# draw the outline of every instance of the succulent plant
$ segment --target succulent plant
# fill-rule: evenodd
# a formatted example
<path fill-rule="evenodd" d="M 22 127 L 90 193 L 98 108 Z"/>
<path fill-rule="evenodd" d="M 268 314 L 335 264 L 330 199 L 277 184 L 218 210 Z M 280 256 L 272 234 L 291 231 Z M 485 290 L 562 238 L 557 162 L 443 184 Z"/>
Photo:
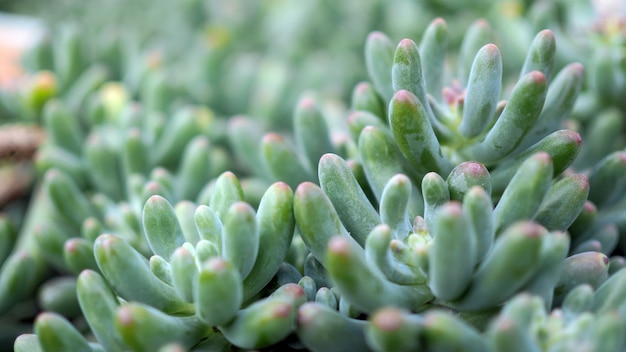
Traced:
<path fill-rule="evenodd" d="M 12 308 L 17 304 L 32 301 L 34 291 L 44 278 L 55 272 L 65 275 L 76 275 L 84 268 L 92 268 L 94 264 L 92 244 L 101 231 L 109 231 L 124 238 L 145 254 L 149 249 L 141 231 L 141 211 L 144 203 L 152 195 L 158 193 L 174 202 L 195 199 L 207 183 L 228 168 L 224 148 L 210 145 L 207 131 L 213 118 L 209 109 L 195 106 L 181 107 L 169 121 L 161 113 L 144 111 L 135 103 L 129 102 L 123 87 L 111 81 L 91 94 L 92 105 L 82 113 L 69 109 L 66 97 L 46 101 L 42 114 L 43 126 L 48 138 L 35 155 L 35 164 L 42 181 L 34 192 L 28 213 L 19 229 L 19 240 L 7 242 L 0 277 L 5 283 L 0 294 L 0 312 L 10 320 L 12 316 L 22 320 L 21 314 L 31 314 L 29 306 Z M 41 286 L 40 305 L 49 307 L 41 298 L 48 292 L 56 292 L 56 285 Z M 78 253 L 67 260 L 65 242 Z M 181 154 L 187 155 L 179 160 Z"/>
<path fill-rule="evenodd" d="M 66 0 L 51 5 L 41 4 L 38 13 L 47 22 L 49 38 L 33 51 L 26 62 L 32 71 L 49 70 L 66 77 L 58 77 L 61 82 L 71 82 L 95 63 L 106 70 L 110 79 L 124 81 L 133 95 L 142 95 L 151 89 L 142 88 L 148 75 L 161 86 L 166 81 L 176 97 L 190 103 L 210 106 L 220 116 L 247 114 L 277 130 L 292 122 L 288 115 L 303 90 L 314 89 L 328 97 L 347 96 L 350 88 L 362 75 L 364 65 L 360 54 L 362 43 L 351 38 L 364 36 L 373 26 L 382 25 L 396 33 L 423 30 L 423 25 L 415 26 L 415 16 L 399 18 L 403 11 L 419 12 L 412 1 L 394 0 L 391 7 L 385 1 L 373 0 L 337 4 L 325 2 L 295 5 L 287 1 L 262 1 L 253 5 L 243 1 L 232 1 L 226 5 L 219 1 L 187 1 L 183 4 L 162 4 L 155 6 L 148 1 L 137 2 L 131 6 L 122 1 L 112 1 L 105 6 L 98 8 L 82 1 Z M 160 66 L 158 74 L 148 74 L 155 66 Z M 431 16 L 424 13 L 424 23 Z M 72 51 L 65 50 L 70 44 Z"/>
<path fill-rule="evenodd" d="M 80 274 L 74 284 L 82 312 L 98 342 L 104 350 L 145 350 L 156 349 L 170 342 L 178 342 L 189 348 L 207 338 L 225 346 L 232 343 L 245 348 L 257 348 L 279 342 L 293 331 L 297 307 L 304 302 L 304 289 L 294 284 L 283 285 L 265 299 L 255 299 L 268 284 L 279 269 L 289 249 L 294 227 L 292 208 L 293 192 L 285 183 L 275 183 L 265 192 L 257 211 L 243 201 L 243 192 L 237 179 L 230 172 L 218 177 L 207 205 L 195 206 L 186 201 L 173 207 L 165 198 L 155 195 L 148 199 L 142 211 L 142 225 L 151 254 L 149 261 L 125 239 L 118 235 L 100 234 L 90 246 L 84 246 L 85 238 L 66 241 L 64 257 L 71 269 Z M 40 344 L 46 349 L 88 345 L 87 341 L 59 314 L 45 313 L 36 318 L 35 329 Z M 59 296 L 56 300 L 67 301 L 72 296 Z M 151 324 L 149 333 L 145 324 Z"/>
<path fill-rule="evenodd" d="M 428 1 L 421 16 L 447 8 L 450 17 L 418 22 L 410 30 L 422 40 L 401 39 L 397 45 L 381 30 L 370 33 L 364 45 L 364 62 L 371 81 L 355 84 L 349 105 L 341 102 L 359 69 L 350 52 L 323 68 L 325 53 L 311 54 L 313 44 L 325 41 L 328 49 L 361 47 L 353 39 L 373 21 L 406 33 L 405 18 L 416 5 L 405 1 L 334 4 L 323 11 L 317 5 L 297 6 L 281 1 L 229 5 L 191 0 L 180 6 L 154 6 L 144 20 L 125 23 L 117 33 L 93 25 L 84 32 L 65 27 L 30 54 L 34 83 L 20 91 L 1 95 L 0 106 L 8 117 L 41 125 L 48 136 L 33 158 L 39 179 L 24 222 L 0 216 L 0 341 L 9 340 L 15 350 L 155 351 L 304 350 L 318 351 L 509 350 L 553 351 L 580 350 L 622 351 L 626 346 L 625 245 L 626 163 L 621 137 L 620 74 L 621 32 L 604 32 L 590 43 L 615 53 L 589 61 L 579 55 L 552 19 L 538 15 L 544 1 L 528 2 L 528 11 L 517 2 L 474 3 L 473 10 L 496 18 L 493 28 L 484 20 L 475 21 L 465 32 L 456 29 L 470 18 L 455 1 Z M 330 28 L 306 35 L 316 16 L 330 20 L 356 8 L 362 15 L 338 22 L 339 34 L 326 42 Z M 148 18 L 172 10 L 168 23 L 181 24 L 177 33 L 142 32 L 141 25 L 155 25 Z M 338 72 L 331 90 L 302 94 L 302 86 L 318 87 L 317 71 Z M 273 34 L 268 49 L 258 45 L 265 33 Z M 90 19 L 94 10 L 85 6 L 75 8 Z M 111 1 L 108 15 L 117 13 L 119 4 Z M 137 11 L 128 6 L 119 23 Z M 163 49 L 158 60 L 150 54 L 155 47 Z M 569 8 L 565 17 L 573 22 L 576 12 Z M 167 48 L 188 48 L 187 56 Z M 593 110 L 600 102 L 612 108 Z M 600 112 L 594 120 L 584 114 Z"/>
<path fill-rule="evenodd" d="M 512 349 L 522 351 L 534 350 L 549 351 L 582 350 L 591 351 L 598 350 L 617 351 L 624 347 L 624 329 L 623 300 L 607 300 L 606 293 L 624 284 L 624 276 L 622 271 L 620 275 L 613 276 L 597 289 L 585 284 L 578 286 L 568 294 L 560 308 L 547 312 L 544 303 L 539 297 L 524 293 L 518 295 L 503 306 L 501 311 L 488 325 L 483 335 L 448 311 L 434 311 L 421 315 L 412 314 L 395 308 L 385 308 L 374 313 L 365 327 L 363 335 L 374 351 L 411 351 L 420 348 L 430 349 L 492 351 L 507 351 Z"/>

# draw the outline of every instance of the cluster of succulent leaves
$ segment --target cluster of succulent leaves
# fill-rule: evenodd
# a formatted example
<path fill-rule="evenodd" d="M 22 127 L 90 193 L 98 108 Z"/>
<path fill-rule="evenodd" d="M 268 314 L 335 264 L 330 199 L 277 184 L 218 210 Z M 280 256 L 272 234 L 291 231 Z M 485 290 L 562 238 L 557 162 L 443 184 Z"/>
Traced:
<path fill-rule="evenodd" d="M 50 70 L 62 75 L 70 69 L 74 75 L 72 80 L 89 65 L 96 63 L 105 68 L 109 79 L 123 81 L 135 98 L 143 94 L 141 82 L 148 66 L 160 65 L 161 69 L 153 80 L 159 89 L 173 89 L 176 99 L 209 106 L 221 115 L 250 114 L 275 129 L 291 123 L 290 114 L 294 103 L 303 90 L 314 89 L 330 97 L 344 97 L 363 75 L 362 40 L 353 40 L 365 36 L 371 28 L 381 26 L 395 33 L 419 34 L 432 16 L 417 10 L 413 1 L 395 0 L 390 3 L 378 0 L 339 3 L 325 1 L 302 4 L 279 0 L 250 3 L 246 1 L 208 1 L 188 0 L 181 3 L 153 6 L 151 1 L 136 1 L 131 4 L 118 0 L 97 6 L 88 1 L 63 0 L 38 6 L 37 14 L 46 20 L 54 34 L 25 61 L 31 71 Z M 415 23 L 416 15 L 399 17 L 403 13 L 418 14 L 422 20 Z M 53 60 L 60 57 L 64 67 L 55 67 Z M 165 101 L 159 107 L 169 106 Z"/>
<path fill-rule="evenodd" d="M 364 44 L 365 62 L 371 81 L 355 85 L 348 110 L 308 96 L 299 101 L 286 128 L 274 133 L 276 109 L 251 111 L 268 113 L 264 120 L 248 116 L 220 119 L 196 80 L 171 81 L 175 66 L 159 64 L 132 47 L 104 47 L 121 65 L 91 65 L 81 48 L 80 33 L 70 31 L 39 48 L 32 67 L 40 71 L 26 90 L 3 96 L 3 109 L 43 125 L 48 137 L 34 161 L 41 178 L 20 232 L 5 218 L 0 225 L 0 315 L 9 336 L 23 329 L 14 346 L 16 351 L 57 350 L 179 350 L 284 349 L 321 351 L 508 350 L 623 350 L 626 345 L 626 266 L 625 258 L 626 152 L 619 143 L 623 113 L 618 103 L 585 81 L 586 70 L 599 70 L 603 64 L 559 63 L 554 30 L 543 30 L 530 39 L 515 74 L 511 74 L 493 29 L 483 20 L 471 24 L 457 50 L 447 22 L 439 18 L 427 24 L 419 44 L 407 38 L 396 44 L 380 31 L 371 33 Z M 578 97 L 595 94 L 613 108 L 589 119 Z M 223 78 L 245 83 L 251 76 L 226 76 L 204 86 L 219 92 Z M 18 324 L 38 309 L 29 297 L 36 289 L 39 312 L 32 326 Z M 233 94 L 249 102 L 249 91 L 234 84 Z M 191 76 L 199 61 L 188 61 Z M 274 78 L 275 70 L 265 67 L 261 71 Z M 255 64 L 245 72 L 255 75 Z"/>

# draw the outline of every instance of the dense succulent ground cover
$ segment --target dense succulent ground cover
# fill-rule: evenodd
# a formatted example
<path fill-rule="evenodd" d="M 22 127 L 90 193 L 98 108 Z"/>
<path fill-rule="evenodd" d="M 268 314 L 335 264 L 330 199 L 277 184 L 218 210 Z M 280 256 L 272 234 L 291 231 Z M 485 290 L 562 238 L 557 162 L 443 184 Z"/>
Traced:
<path fill-rule="evenodd" d="M 63 1 L 44 9 L 51 29 L 48 37 L 24 58 L 28 74 L 23 83 L 0 94 L 1 132 L 24 137 L 0 140 L 2 170 L 24 180 L 30 196 L 6 203 L 0 223 L 0 347 L 20 351 L 227 351 L 231 350 L 392 351 L 620 351 L 626 349 L 626 157 L 624 134 L 626 77 L 626 10 L 578 1 L 475 2 L 462 8 L 454 1 L 245 2 L 187 1 L 156 6 L 112 1 L 100 8 L 89 2 Z"/>

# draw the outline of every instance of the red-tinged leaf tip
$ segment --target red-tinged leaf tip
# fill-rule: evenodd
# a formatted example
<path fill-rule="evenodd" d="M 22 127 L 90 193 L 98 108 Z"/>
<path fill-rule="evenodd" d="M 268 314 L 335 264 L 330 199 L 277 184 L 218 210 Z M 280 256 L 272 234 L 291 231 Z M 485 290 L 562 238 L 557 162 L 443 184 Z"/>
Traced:
<path fill-rule="evenodd" d="M 159 203 L 167 200 L 161 196 L 159 195 L 151 195 L 146 202 L 146 205 L 150 204 L 151 206 L 152 204 L 153 203 Z"/>
<path fill-rule="evenodd" d="M 369 34 L 367 38 L 368 41 L 374 41 L 387 40 L 387 36 L 382 32 L 378 31 L 374 31 Z"/>
<path fill-rule="evenodd" d="M 70 239 L 64 243 L 64 250 L 67 252 L 72 253 L 76 252 L 78 248 L 78 243 L 80 242 L 76 239 Z"/>
<path fill-rule="evenodd" d="M 177 247 L 173 253 L 173 256 L 179 256 L 177 257 L 184 256 L 191 256 L 191 254 L 187 248 L 183 247 Z"/>
<path fill-rule="evenodd" d="M 542 72 L 538 71 L 531 71 L 526 75 L 531 81 L 537 85 L 543 85 L 547 84 L 547 80 L 545 76 Z"/>
<path fill-rule="evenodd" d="M 488 171 L 486 167 L 482 164 L 477 162 L 468 162 L 466 167 L 467 167 L 466 171 L 468 172 L 476 175 L 488 173 Z"/>
<path fill-rule="evenodd" d="M 89 269 L 83 269 L 79 275 L 79 278 L 83 278 L 89 280 L 97 278 L 99 275 L 98 273 L 93 270 Z"/>
<path fill-rule="evenodd" d="M 328 246 L 328 251 L 331 252 L 336 255 L 347 255 L 350 251 L 350 246 L 351 246 L 350 242 L 346 239 L 340 236 L 334 236 L 334 237 L 330 239 Z"/>
<path fill-rule="evenodd" d="M 416 46 L 415 42 L 413 40 L 406 38 L 400 41 L 398 45 L 399 48 L 402 48 L 406 50 L 415 48 Z"/>
<path fill-rule="evenodd" d="M 359 167 L 359 163 L 357 161 L 353 160 L 347 160 L 346 163 L 350 170 L 355 170 L 355 168 Z"/>
<path fill-rule="evenodd" d="M 431 25 L 440 26 L 447 26 L 447 22 L 442 17 L 438 17 L 434 19 L 433 19 L 431 23 Z"/>
<path fill-rule="evenodd" d="M 584 77 L 585 69 L 583 64 L 579 63 L 573 63 L 568 65 L 570 69 L 571 70 L 575 72 L 580 78 Z"/>
<path fill-rule="evenodd" d="M 233 179 L 237 179 L 236 175 L 231 171 L 225 171 L 219 176 L 221 177 Z"/>
<path fill-rule="evenodd" d="M 575 174 L 571 176 L 573 181 L 577 183 L 578 184 L 580 189 L 585 191 L 589 190 L 590 185 L 587 176 L 586 176 L 582 174 Z"/>
<path fill-rule="evenodd" d="M 473 185 L 467 193 L 468 195 L 476 197 L 479 196 L 487 196 L 487 194 L 483 187 L 476 185 L 474 187 Z"/>
<path fill-rule="evenodd" d="M 386 331 L 394 331 L 398 329 L 402 326 L 402 313 L 398 309 L 390 308 L 386 308 L 376 313 L 372 319 L 372 324 L 381 330 Z"/>
<path fill-rule="evenodd" d="M 588 200 L 584 203 L 584 205 L 582 211 L 582 212 L 590 214 L 594 214 L 597 213 L 597 208 L 594 203 Z"/>
<path fill-rule="evenodd" d="M 411 183 L 410 179 L 405 175 L 403 174 L 395 174 L 390 180 L 390 181 L 395 183 L 395 184 L 400 186 L 404 186 Z"/>
<path fill-rule="evenodd" d="M 363 134 L 368 133 L 373 133 L 377 130 L 376 127 L 369 125 L 364 127 L 361 133 Z"/>
<path fill-rule="evenodd" d="M 414 218 L 413 227 L 419 229 L 426 229 L 426 224 L 425 220 L 422 216 L 418 215 Z"/>
<path fill-rule="evenodd" d="M 118 309 L 117 314 L 117 319 L 120 325 L 127 327 L 134 325 L 134 321 L 131 308 L 126 306 L 123 306 Z"/>
<path fill-rule="evenodd" d="M 499 55 L 500 54 L 500 50 L 499 49 L 496 45 L 492 43 L 489 43 L 485 45 L 484 48 L 491 56 Z"/>
<path fill-rule="evenodd" d="M 247 212 L 250 208 L 250 207 L 247 203 L 242 201 L 238 201 L 231 206 L 235 212 Z"/>
<path fill-rule="evenodd" d="M 533 159 L 544 164 L 548 164 L 552 163 L 552 159 L 550 155 L 547 152 L 541 151 L 542 152 L 538 152 L 532 156 Z"/>
<path fill-rule="evenodd" d="M 391 229 L 389 225 L 387 224 L 380 224 L 376 226 L 376 229 L 380 232 L 390 233 L 391 231 Z"/>
<path fill-rule="evenodd" d="M 121 240 L 117 237 L 113 235 L 107 234 L 102 234 L 96 239 L 96 243 L 98 243 L 102 249 L 109 249 L 114 246 L 116 242 L 120 241 Z"/>
<path fill-rule="evenodd" d="M 370 90 L 370 85 L 366 82 L 361 82 L 357 84 L 355 88 L 355 92 L 359 94 L 362 94 Z"/>
<path fill-rule="evenodd" d="M 503 316 L 496 320 L 497 324 L 496 325 L 496 329 L 500 331 L 508 331 L 514 329 L 514 321 L 508 317 L 504 316 Z"/>
<path fill-rule="evenodd" d="M 437 181 L 441 179 L 441 177 L 438 173 L 434 172 L 429 172 L 424 176 L 423 181 L 430 182 L 432 182 Z"/>
<path fill-rule="evenodd" d="M 481 50 L 481 56 L 483 52 L 487 55 L 486 60 L 487 58 L 487 65 L 492 68 L 497 68 L 501 66 L 501 56 L 499 48 L 494 44 L 493 43 L 489 43 L 489 44 L 484 45 L 482 49 Z"/>
<path fill-rule="evenodd" d="M 283 302 L 279 302 L 279 304 L 275 305 L 272 309 L 272 316 L 279 318 L 288 318 L 293 308 L 289 303 Z"/>
<path fill-rule="evenodd" d="M 262 139 L 262 143 L 264 144 L 273 143 L 284 143 L 284 139 L 280 134 L 272 132 L 265 134 Z"/>
<path fill-rule="evenodd" d="M 607 256 L 602 253 L 598 252 L 598 254 L 601 258 L 600 259 L 604 265 L 604 266 L 608 266 L 610 262 L 610 260 Z"/>
<path fill-rule="evenodd" d="M 357 111 L 358 112 L 353 112 L 348 115 L 347 120 L 347 121 L 349 125 L 353 125 L 358 119 L 361 114 Z"/>
<path fill-rule="evenodd" d="M 554 42 L 555 41 L 555 37 L 553 31 L 549 29 L 545 29 L 538 33 L 538 36 L 542 37 Z"/>
<path fill-rule="evenodd" d="M 333 145 L 340 146 L 347 144 L 351 139 L 348 133 L 344 133 L 338 132 L 340 133 L 332 133 L 331 136 L 331 141 Z"/>
<path fill-rule="evenodd" d="M 155 178 L 168 177 L 169 173 L 165 168 L 161 167 L 156 167 L 152 172 L 152 176 Z"/>
<path fill-rule="evenodd" d="M 618 158 L 620 162 L 626 163 L 626 152 L 618 152 Z"/>
<path fill-rule="evenodd" d="M 305 195 L 307 194 L 320 188 L 319 187 L 319 186 L 311 182 L 306 181 L 301 183 L 297 186 L 295 193 L 296 193 L 296 197 L 306 196 Z"/>
<path fill-rule="evenodd" d="M 444 101 L 447 105 L 451 105 L 455 103 L 458 97 L 458 93 L 456 91 L 449 87 L 444 87 L 442 90 L 442 97 Z"/>
<path fill-rule="evenodd" d="M 325 163 L 334 163 L 338 162 L 341 157 L 333 153 L 327 153 L 322 155 L 319 161 L 319 165 L 321 165 Z"/>
<path fill-rule="evenodd" d="M 471 175 L 472 176 L 480 176 L 489 174 L 489 173 L 486 167 L 481 163 L 477 162 L 470 161 L 468 162 L 464 162 L 460 164 L 457 168 L 462 171 L 462 173 Z"/>
<path fill-rule="evenodd" d="M 441 208 L 440 213 L 443 213 L 457 217 L 458 217 L 462 216 L 463 212 L 462 206 L 460 202 L 456 201 L 452 201 L 445 203 Z"/>
<path fill-rule="evenodd" d="M 216 257 L 212 257 L 214 258 L 210 258 L 206 265 L 211 270 L 215 272 L 217 272 L 224 271 L 229 265 L 227 261 L 222 258 Z"/>
<path fill-rule="evenodd" d="M 320 309 L 317 303 L 311 302 L 306 302 L 299 308 L 297 316 L 297 321 L 299 325 L 307 325 L 312 323 L 316 321 L 316 318 Z"/>
<path fill-rule="evenodd" d="M 485 28 L 489 28 L 490 26 L 487 20 L 482 18 L 481 18 L 477 20 L 476 20 L 473 25 L 477 27 Z"/>
<path fill-rule="evenodd" d="M 308 98 L 308 97 L 300 100 L 299 104 L 299 108 L 301 109 L 305 109 L 310 110 L 314 108 L 315 108 L 315 102 L 312 98 Z"/>
<path fill-rule="evenodd" d="M 38 315 L 36 319 L 37 324 L 50 324 L 50 322 L 54 320 L 56 317 L 54 313 L 44 312 Z"/>
<path fill-rule="evenodd" d="M 287 293 L 290 297 L 295 299 L 306 295 L 306 293 L 303 288 L 299 285 L 294 283 L 289 283 L 284 285 L 281 289 L 282 293 Z"/>
<path fill-rule="evenodd" d="M 546 234 L 547 230 L 542 226 L 536 223 L 528 221 L 526 221 L 515 224 L 517 231 L 521 232 L 525 237 L 532 238 L 537 238 L 542 236 Z"/>
<path fill-rule="evenodd" d="M 417 99 L 414 94 L 407 90 L 400 90 L 396 92 L 394 96 L 394 100 L 398 103 L 410 104 L 415 105 L 417 101 Z"/>
<path fill-rule="evenodd" d="M 291 187 L 289 187 L 289 185 L 282 181 L 279 181 L 275 183 L 269 188 L 274 188 L 278 191 L 283 192 L 287 192 L 291 191 Z"/>
<path fill-rule="evenodd" d="M 233 128 L 239 127 L 243 125 L 247 125 L 249 122 L 247 118 L 243 115 L 236 115 L 231 118 L 229 122 L 230 127 L 234 127 Z"/>
<path fill-rule="evenodd" d="M 560 134 L 563 139 L 571 141 L 575 143 L 579 146 L 582 144 L 582 139 L 581 135 L 577 132 L 572 130 L 562 130 Z"/>

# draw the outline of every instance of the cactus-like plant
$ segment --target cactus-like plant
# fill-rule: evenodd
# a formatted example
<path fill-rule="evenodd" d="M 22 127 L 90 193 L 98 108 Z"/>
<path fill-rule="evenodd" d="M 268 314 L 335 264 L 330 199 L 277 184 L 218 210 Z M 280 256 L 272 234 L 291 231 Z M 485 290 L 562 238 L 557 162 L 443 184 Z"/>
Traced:
<path fill-rule="evenodd" d="M 304 290 L 295 284 L 283 285 L 265 299 L 255 298 L 265 290 L 287 255 L 293 234 L 294 224 L 292 209 L 293 193 L 285 183 L 275 183 L 264 193 L 257 211 L 244 202 L 240 184 L 232 174 L 226 173 L 219 178 L 212 189 L 209 204 L 197 206 L 181 202 L 174 208 L 163 196 L 150 196 L 142 210 L 142 226 L 151 255 L 149 261 L 122 236 L 110 234 L 99 235 L 91 245 L 84 245 L 89 239 L 75 239 L 65 242 L 64 255 L 67 265 L 80 274 L 74 284 L 76 295 L 55 297 L 58 302 L 77 299 L 83 313 L 101 348 L 108 350 L 154 350 L 174 341 L 190 348 L 207 338 L 226 347 L 231 343 L 244 348 L 257 348 L 279 342 L 293 331 L 297 308 L 305 301 Z M 39 343 L 46 349 L 64 349 L 73 346 L 88 346 L 87 341 L 63 318 L 50 312 L 37 317 L 35 328 Z"/>
<path fill-rule="evenodd" d="M 187 59 L 165 58 L 161 66 L 146 65 L 143 43 L 122 48 L 116 41 L 96 55 L 108 74 L 79 48 L 87 43 L 78 32 L 69 32 L 40 47 L 30 62 L 56 85 L 35 85 L 22 96 L 4 95 L 1 106 L 8 112 L 27 111 L 31 121 L 42 122 L 48 140 L 37 150 L 36 165 L 42 180 L 19 232 L 9 219 L 0 218 L 0 323 L 11 324 L 15 350 L 156 350 L 224 351 L 246 349 L 334 351 L 460 350 L 483 351 L 520 350 L 559 351 L 572 349 L 618 351 L 626 348 L 625 274 L 623 252 L 626 158 L 617 143 L 601 140 L 620 123 L 619 107 L 601 115 L 596 124 L 580 118 L 578 95 L 598 91 L 583 80 L 590 63 L 564 63 L 556 48 L 558 29 L 544 30 L 513 45 L 500 20 L 493 29 L 483 20 L 475 21 L 460 39 L 441 17 L 425 25 L 420 44 L 403 38 L 396 47 L 383 32 L 371 32 L 365 44 L 365 62 L 371 81 L 355 85 L 349 111 L 312 94 L 300 99 L 288 122 L 283 112 L 300 86 L 288 84 L 284 69 L 270 63 L 257 73 L 246 56 L 231 63 L 228 34 L 259 22 L 219 24 L 212 3 L 189 2 L 184 18 L 190 19 L 177 38 L 194 37 L 209 15 L 218 27 L 209 27 L 212 51 L 194 41 Z M 32 329 L 15 323 L 30 312 L 33 291 L 41 282 L 36 300 L 39 307 Z M 249 13 L 263 13 L 276 5 L 292 15 L 303 14 L 280 2 L 249 7 Z M 236 103 L 247 113 L 228 120 L 213 116 L 206 103 L 221 115 Z M 288 55 L 298 58 L 304 45 L 283 37 Z M 175 63 L 190 67 L 178 83 L 170 81 Z M 475 8 L 501 13 L 508 3 L 480 3 Z M 256 96 L 248 81 L 254 76 L 269 96 Z M 224 77 L 216 71 L 217 63 L 237 68 Z M 429 9 L 441 9 L 455 2 L 431 1 Z M 527 43 L 525 56 L 509 57 Z M 336 14 L 346 9 L 337 4 L 327 13 Z M 522 28 L 525 22 L 519 17 L 511 28 Z M 275 98 L 290 88 L 280 105 Z M 597 74 L 607 63 L 590 67 Z M 400 0 L 386 8 L 398 11 Z M 607 103 L 620 105 L 608 95 Z"/>

